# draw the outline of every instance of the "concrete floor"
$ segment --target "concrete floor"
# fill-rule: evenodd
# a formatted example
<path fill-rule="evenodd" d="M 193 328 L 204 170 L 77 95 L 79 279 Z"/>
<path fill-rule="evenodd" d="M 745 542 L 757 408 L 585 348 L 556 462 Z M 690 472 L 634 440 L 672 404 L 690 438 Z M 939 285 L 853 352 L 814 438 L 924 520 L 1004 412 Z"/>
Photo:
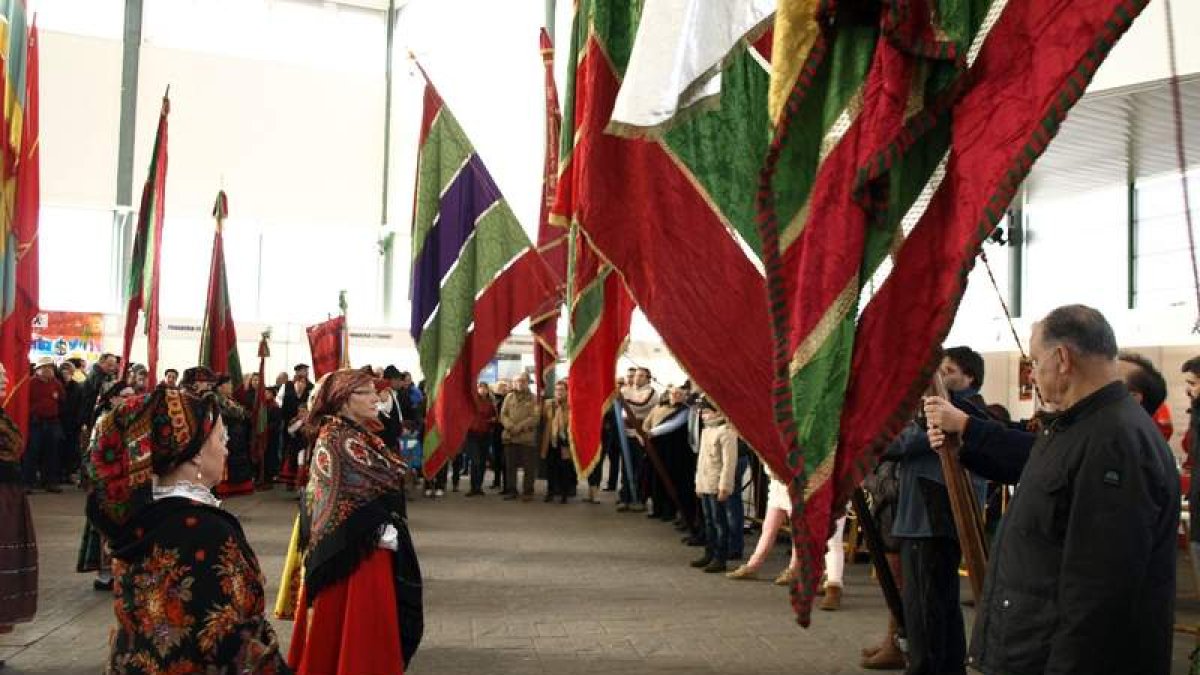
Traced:
<path fill-rule="evenodd" d="M 864 564 L 849 566 L 843 610 L 815 615 L 812 629 L 802 631 L 793 623 L 786 591 L 767 582 L 735 582 L 686 567 L 699 549 L 682 547 L 673 528 L 638 514 L 615 514 L 608 492 L 603 505 L 502 502 L 493 492 L 481 499 L 465 499 L 461 493 L 448 493 L 444 499 L 427 500 L 412 492 L 411 525 L 427 583 L 425 639 L 409 673 L 422 674 L 539 673 L 858 673 L 859 647 L 879 639 L 886 620 L 883 601 Z M 113 618 L 109 596 L 91 590 L 91 577 L 73 573 L 82 519 L 83 494 L 72 490 L 60 495 L 38 494 L 31 496 L 39 539 L 41 570 L 40 610 L 36 620 L 0 637 L 0 658 L 8 659 L 7 673 L 95 673 L 101 671 Z M 294 495 L 276 491 L 227 501 L 226 506 L 240 517 L 268 578 L 268 601 L 273 602 L 295 505 Z M 1184 674 L 1192 638 L 1177 636 L 1175 673 Z M 1181 614 L 1194 624 L 1200 617 L 1200 602 L 1181 599 Z M 779 546 L 763 571 L 773 574 L 784 566 L 784 547 Z M 277 621 L 276 627 L 285 644 L 290 636 L 291 622 Z M 1191 594 L 1190 580 L 1181 576 L 1181 592 Z"/>

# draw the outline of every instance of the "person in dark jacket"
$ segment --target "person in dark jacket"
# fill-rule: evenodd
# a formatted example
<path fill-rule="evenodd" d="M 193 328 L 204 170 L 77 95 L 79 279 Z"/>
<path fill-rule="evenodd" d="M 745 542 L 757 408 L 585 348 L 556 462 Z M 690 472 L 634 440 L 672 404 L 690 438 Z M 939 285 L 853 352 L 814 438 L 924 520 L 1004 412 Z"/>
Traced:
<path fill-rule="evenodd" d="M 68 478 L 79 469 L 80 459 L 80 435 L 83 398 L 83 384 L 75 379 L 75 365 L 69 361 L 64 361 L 59 368 L 59 378 L 64 387 L 64 396 L 60 412 L 60 417 L 63 434 L 59 452 L 60 464 L 60 477 L 63 482 L 69 482 Z"/>
<path fill-rule="evenodd" d="M 263 405 L 266 411 L 267 419 L 267 443 L 264 460 L 264 481 L 269 484 L 273 482 L 280 468 L 281 463 L 283 420 L 282 410 L 277 401 L 278 388 L 274 386 L 264 388 Z"/>
<path fill-rule="evenodd" d="M 491 443 L 491 449 L 493 476 L 491 488 L 504 493 L 508 492 L 509 487 L 505 478 L 506 464 L 503 449 L 503 426 L 500 421 L 498 413 L 502 408 L 509 393 L 509 384 L 507 380 L 498 380 L 492 394 L 494 406 L 497 411 L 497 417 L 493 424 Z"/>
<path fill-rule="evenodd" d="M 284 385 L 281 398 L 281 410 L 284 428 L 281 465 L 278 478 L 288 489 L 294 489 L 306 483 L 306 472 L 304 468 L 306 441 L 300 431 L 306 419 L 309 400 L 314 387 L 309 379 L 309 365 L 299 364 L 293 368 L 294 376 L 292 380 Z"/>
<path fill-rule="evenodd" d="M 107 391 L 117 376 L 118 361 L 116 356 L 110 353 L 104 353 L 93 366 L 84 384 L 83 397 L 81 404 L 82 415 L 81 422 L 84 429 L 90 431 L 98 417 L 97 410 L 101 395 Z"/>
<path fill-rule="evenodd" d="M 388 365 L 383 372 L 384 379 L 388 380 L 390 388 L 381 398 L 385 403 L 379 414 L 379 420 L 382 426 L 377 434 L 389 448 L 399 451 L 400 441 L 404 431 L 404 423 L 407 419 L 403 413 L 406 408 L 411 410 L 411 404 L 407 403 L 407 397 L 402 394 L 403 381 L 402 374 L 394 365 Z"/>
<path fill-rule="evenodd" d="M 903 581 L 902 594 L 908 649 L 908 675 L 951 675 L 965 672 L 966 635 L 960 606 L 958 568 L 961 556 L 957 533 L 939 458 L 933 451 L 923 426 L 915 421 L 906 426 L 884 453 L 883 459 L 899 460 L 900 489 L 892 533 L 899 541 Z M 939 368 L 942 379 L 957 404 L 974 413 L 986 416 L 985 407 L 978 393 L 984 379 L 984 362 L 980 355 L 966 346 L 947 349 Z M 982 499 L 985 486 L 983 480 L 973 479 L 974 486 Z"/>
<path fill-rule="evenodd" d="M 970 652 L 971 666 L 986 674 L 1016 673 L 1161 674 L 1170 673 L 1175 592 L 1175 537 L 1180 511 L 1179 477 L 1170 451 L 1151 418 L 1119 379 L 1116 341 L 1110 325 L 1098 311 L 1080 304 L 1057 308 L 1034 326 L 1031 344 L 1035 380 L 1045 401 L 1060 412 L 1050 417 L 1033 445 L 1019 478 L 1020 484 L 994 541 Z"/>

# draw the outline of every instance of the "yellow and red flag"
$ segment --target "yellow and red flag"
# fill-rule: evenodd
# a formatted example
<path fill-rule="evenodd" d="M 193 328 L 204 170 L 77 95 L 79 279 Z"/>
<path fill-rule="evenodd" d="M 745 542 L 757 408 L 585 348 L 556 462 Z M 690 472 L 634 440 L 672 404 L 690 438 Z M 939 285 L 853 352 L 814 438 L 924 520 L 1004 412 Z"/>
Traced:
<path fill-rule="evenodd" d="M 36 25 L 30 28 L 26 41 L 23 3 L 11 2 L 4 8 L 7 21 L 4 38 L 5 134 L 3 153 L 0 212 L 0 244 L 3 248 L 3 289 L 0 313 L 0 360 L 6 368 L 9 379 L 8 395 L 2 404 L 22 430 L 26 430 L 28 415 L 28 369 L 33 321 L 39 310 L 39 257 L 38 234 L 40 206 L 39 97 L 38 33 Z"/>

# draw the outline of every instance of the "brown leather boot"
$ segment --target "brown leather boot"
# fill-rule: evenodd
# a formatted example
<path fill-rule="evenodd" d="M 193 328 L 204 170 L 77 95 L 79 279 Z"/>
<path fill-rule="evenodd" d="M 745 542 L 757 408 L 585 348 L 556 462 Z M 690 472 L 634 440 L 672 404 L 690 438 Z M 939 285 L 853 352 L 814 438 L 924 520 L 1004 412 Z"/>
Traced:
<path fill-rule="evenodd" d="M 824 611 L 835 611 L 841 608 L 842 587 L 837 585 L 825 585 L 825 592 L 824 597 L 818 608 Z"/>
<path fill-rule="evenodd" d="M 863 658 L 860 665 L 863 669 L 872 670 L 903 670 L 905 666 L 905 658 L 896 643 L 896 636 L 898 627 L 894 619 L 890 619 L 888 633 L 882 644 L 874 648 L 863 648 Z M 867 653 L 869 649 L 873 652 Z"/>

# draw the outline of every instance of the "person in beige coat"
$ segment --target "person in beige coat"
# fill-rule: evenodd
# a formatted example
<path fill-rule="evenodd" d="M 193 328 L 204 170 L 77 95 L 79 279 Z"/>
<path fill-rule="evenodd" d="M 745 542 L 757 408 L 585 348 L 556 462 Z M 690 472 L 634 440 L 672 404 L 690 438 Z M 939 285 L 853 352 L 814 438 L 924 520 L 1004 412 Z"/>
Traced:
<path fill-rule="evenodd" d="M 539 459 L 535 443 L 536 431 L 541 419 L 541 409 L 538 399 L 530 390 L 530 377 L 523 373 L 513 379 L 513 390 L 505 399 L 499 416 L 503 431 L 502 438 L 505 446 L 506 482 L 509 491 L 504 498 L 510 500 L 517 498 L 516 483 L 517 469 L 523 470 L 521 501 L 530 501 L 534 492 L 534 486 L 537 475 Z"/>
<path fill-rule="evenodd" d="M 726 572 L 729 552 L 729 534 L 726 504 L 733 491 L 736 465 L 738 436 L 723 414 L 705 400 L 701 405 L 704 428 L 701 434 L 701 444 L 695 478 L 696 493 L 702 503 L 706 533 L 706 546 L 704 556 L 690 563 L 693 568 L 701 568 L 706 573 Z"/>
<path fill-rule="evenodd" d="M 553 398 L 542 402 L 543 431 L 540 446 L 540 457 L 546 460 L 547 492 L 544 501 L 551 502 L 557 496 L 562 504 L 566 504 L 575 491 L 577 479 L 570 452 L 569 435 L 569 410 L 567 397 L 568 387 L 566 379 L 555 382 Z"/>

